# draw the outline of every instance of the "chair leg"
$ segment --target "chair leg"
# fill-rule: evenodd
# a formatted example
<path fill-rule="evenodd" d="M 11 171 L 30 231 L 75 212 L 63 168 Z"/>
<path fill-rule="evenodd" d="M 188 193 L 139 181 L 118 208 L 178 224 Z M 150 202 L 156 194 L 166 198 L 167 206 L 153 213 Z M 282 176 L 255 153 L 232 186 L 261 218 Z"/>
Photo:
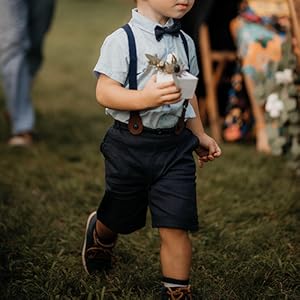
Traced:
<path fill-rule="evenodd" d="M 199 112 L 200 116 L 203 126 L 207 125 L 208 120 L 207 119 L 207 110 L 205 100 L 206 99 L 200 98 L 199 97 L 198 102 Z"/>
<path fill-rule="evenodd" d="M 296 46 L 295 46 L 297 49 L 300 48 L 300 26 L 298 18 L 296 14 L 296 12 L 294 0 L 288 0 L 288 4 L 290 13 L 292 28 L 293 35 L 295 40 Z M 298 52 L 296 53 L 295 53 L 297 57 L 298 65 L 300 65 L 300 56 Z"/>
<path fill-rule="evenodd" d="M 221 137 L 221 130 L 218 110 L 217 95 L 216 97 L 215 84 L 213 78 L 213 69 L 210 48 L 208 29 L 206 25 L 201 25 L 199 32 L 199 38 L 201 51 L 201 56 L 204 80 L 206 92 L 206 105 L 208 117 L 211 129 L 211 135 L 217 142 L 221 142 L 222 138 Z"/>

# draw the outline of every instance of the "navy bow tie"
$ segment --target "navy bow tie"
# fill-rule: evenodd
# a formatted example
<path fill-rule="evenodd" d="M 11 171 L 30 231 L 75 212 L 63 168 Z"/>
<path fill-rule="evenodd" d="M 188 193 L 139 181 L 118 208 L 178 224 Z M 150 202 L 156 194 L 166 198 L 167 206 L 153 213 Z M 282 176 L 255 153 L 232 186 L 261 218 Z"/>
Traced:
<path fill-rule="evenodd" d="M 164 27 L 156 26 L 154 32 L 155 30 L 155 34 L 157 41 L 160 41 L 165 33 L 166 34 L 172 35 L 178 37 L 181 27 L 181 26 L 180 22 L 174 22 L 174 24 L 172 26 L 168 27 Z"/>

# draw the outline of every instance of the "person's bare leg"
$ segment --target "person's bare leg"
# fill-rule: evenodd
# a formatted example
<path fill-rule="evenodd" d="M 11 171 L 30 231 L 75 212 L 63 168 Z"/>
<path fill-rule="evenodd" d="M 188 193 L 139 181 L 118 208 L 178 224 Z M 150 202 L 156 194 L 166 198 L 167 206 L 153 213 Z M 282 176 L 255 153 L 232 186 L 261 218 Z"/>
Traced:
<path fill-rule="evenodd" d="M 190 239 L 187 232 L 183 230 L 178 229 L 166 228 L 160 228 L 159 230 L 161 242 L 160 253 L 161 264 L 162 274 L 165 277 L 181 280 L 185 280 L 189 279 L 190 273 L 191 264 L 192 256 L 192 247 Z"/>
<path fill-rule="evenodd" d="M 265 120 L 263 108 L 258 104 L 256 98 L 255 100 L 254 91 L 254 85 L 252 79 L 248 76 L 250 75 L 244 75 L 244 80 L 247 91 L 250 101 L 253 114 L 255 120 L 256 128 L 256 147 L 257 151 L 269 154 L 271 150 L 268 140 L 268 136 L 267 136 Z"/>
<path fill-rule="evenodd" d="M 265 123 L 264 113 L 262 107 L 260 107 L 255 98 L 254 93 L 254 85 L 252 80 L 248 75 L 244 74 L 244 79 L 245 85 L 249 98 L 252 110 L 256 125 L 256 147 L 257 151 L 269 154 L 271 150 L 268 140 Z M 243 26 L 243 22 L 238 18 L 234 18 L 230 23 L 230 30 L 234 40 L 237 41 L 237 33 L 239 29 Z"/>

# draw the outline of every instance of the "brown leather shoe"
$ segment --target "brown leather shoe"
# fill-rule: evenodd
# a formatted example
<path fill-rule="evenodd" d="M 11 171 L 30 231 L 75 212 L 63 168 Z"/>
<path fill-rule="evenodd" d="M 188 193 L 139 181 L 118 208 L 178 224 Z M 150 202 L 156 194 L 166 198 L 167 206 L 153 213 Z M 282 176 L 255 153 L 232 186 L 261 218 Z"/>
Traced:
<path fill-rule="evenodd" d="M 113 249 L 115 245 L 115 242 L 106 245 L 101 243 L 99 239 L 95 230 L 97 218 L 96 212 L 91 213 L 87 220 L 86 229 L 83 247 L 82 252 L 82 262 L 85 270 L 88 274 L 92 274 L 98 271 L 107 270 L 111 268 L 113 264 L 114 260 L 113 253 Z"/>
<path fill-rule="evenodd" d="M 186 287 L 175 287 L 169 288 L 171 287 L 163 287 L 161 296 L 161 300 L 192 300 L 192 294 L 190 285 Z"/>

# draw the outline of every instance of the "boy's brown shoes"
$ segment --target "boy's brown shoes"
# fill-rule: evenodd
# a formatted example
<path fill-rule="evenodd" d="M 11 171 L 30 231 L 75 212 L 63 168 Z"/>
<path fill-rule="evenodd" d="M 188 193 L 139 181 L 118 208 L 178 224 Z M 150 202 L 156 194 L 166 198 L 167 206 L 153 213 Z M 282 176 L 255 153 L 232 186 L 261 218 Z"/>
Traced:
<path fill-rule="evenodd" d="M 96 215 L 96 211 L 90 214 L 87 221 L 85 236 L 82 252 L 82 260 L 85 271 L 89 274 L 95 273 L 96 271 L 100 271 L 105 269 L 109 269 L 112 265 L 112 251 L 116 243 L 114 243 L 107 245 L 100 242 L 98 238 L 95 230 L 97 218 Z"/>
<path fill-rule="evenodd" d="M 192 299 L 191 287 L 189 286 L 185 287 L 171 287 L 173 288 L 167 287 L 163 287 L 161 296 L 161 300 L 192 300 L 193 298 Z"/>

